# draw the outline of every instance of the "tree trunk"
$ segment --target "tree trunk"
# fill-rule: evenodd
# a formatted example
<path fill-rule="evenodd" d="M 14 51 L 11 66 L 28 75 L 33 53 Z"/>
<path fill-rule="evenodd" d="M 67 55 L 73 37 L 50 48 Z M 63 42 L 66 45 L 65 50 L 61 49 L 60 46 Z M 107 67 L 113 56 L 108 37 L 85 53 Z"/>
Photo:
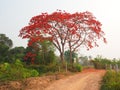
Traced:
<path fill-rule="evenodd" d="M 64 55 L 62 51 L 60 55 L 61 60 L 62 64 L 64 61 Z"/>
<path fill-rule="evenodd" d="M 60 56 L 63 67 L 64 65 L 64 44 L 62 44 L 62 51 L 60 52 Z"/>
<path fill-rule="evenodd" d="M 70 48 L 70 63 L 72 64 L 73 63 L 72 58 L 72 52 Z"/>
<path fill-rule="evenodd" d="M 72 52 L 71 43 L 69 41 L 69 45 L 70 53 L 70 63 L 72 64 L 73 63 L 72 60 Z"/>

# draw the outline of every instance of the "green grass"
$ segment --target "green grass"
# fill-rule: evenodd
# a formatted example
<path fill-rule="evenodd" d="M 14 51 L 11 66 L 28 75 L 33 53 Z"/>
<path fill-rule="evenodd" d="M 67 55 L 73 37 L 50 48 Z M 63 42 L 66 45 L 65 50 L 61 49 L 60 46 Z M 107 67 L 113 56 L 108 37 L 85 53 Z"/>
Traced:
<path fill-rule="evenodd" d="M 109 72 L 108 70 L 103 78 L 102 87 L 101 85 L 101 90 L 120 90 L 120 72 L 111 71 L 111 69 Z"/>

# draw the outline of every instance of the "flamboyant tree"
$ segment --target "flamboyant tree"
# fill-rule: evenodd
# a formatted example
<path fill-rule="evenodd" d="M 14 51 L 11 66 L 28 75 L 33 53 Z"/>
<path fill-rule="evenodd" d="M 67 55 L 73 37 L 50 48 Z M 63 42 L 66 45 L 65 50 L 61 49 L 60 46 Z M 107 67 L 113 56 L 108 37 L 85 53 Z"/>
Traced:
<path fill-rule="evenodd" d="M 81 45 L 85 45 L 88 48 L 92 48 L 94 45 L 91 44 L 94 43 L 96 47 L 96 44 L 97 46 L 96 40 L 102 38 L 103 38 L 105 42 L 104 33 L 100 27 L 101 27 L 101 23 L 98 21 L 96 19 L 90 12 L 76 13 L 71 14 L 64 11 L 65 12 L 60 11 L 56 11 L 51 14 L 45 13 L 43 13 L 39 15 L 34 17 L 30 20 L 29 25 L 21 29 L 20 33 L 19 37 L 20 36 L 23 38 L 27 38 L 29 39 L 28 46 L 32 46 L 34 43 L 38 43 L 47 39 L 48 40 L 52 41 L 53 45 L 57 48 L 60 53 L 61 60 L 63 63 L 64 59 L 64 53 L 65 47 L 69 46 L 70 52 L 72 52 L 79 48 Z"/>
<path fill-rule="evenodd" d="M 98 46 L 97 41 L 98 39 L 102 39 L 104 42 L 105 44 L 106 42 L 106 38 L 104 38 L 105 33 L 101 30 L 101 23 L 98 21 L 96 19 L 92 14 L 93 13 L 88 12 L 84 12 L 82 13 L 78 13 L 72 14 L 72 16 L 70 20 L 72 21 L 72 23 L 73 27 L 71 28 L 73 31 L 72 33 L 68 33 L 68 40 L 67 40 L 70 52 L 70 59 L 72 64 L 72 52 L 74 52 L 78 49 L 79 49 L 80 46 L 85 46 L 87 49 L 88 50 L 94 47 L 94 46 Z"/>

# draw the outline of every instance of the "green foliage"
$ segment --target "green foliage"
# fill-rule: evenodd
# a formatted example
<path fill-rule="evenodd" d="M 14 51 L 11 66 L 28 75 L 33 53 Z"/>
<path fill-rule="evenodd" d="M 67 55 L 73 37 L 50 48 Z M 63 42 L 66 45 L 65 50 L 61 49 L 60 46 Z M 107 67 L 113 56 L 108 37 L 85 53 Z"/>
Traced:
<path fill-rule="evenodd" d="M 15 63 L 16 68 L 23 68 L 23 64 L 22 63 L 18 58 Z"/>
<path fill-rule="evenodd" d="M 11 39 L 8 38 L 10 37 L 8 37 L 4 34 L 0 34 L 0 63 L 8 62 L 9 63 L 14 63 L 16 59 L 18 59 L 22 60 L 24 56 L 25 52 L 25 51 L 24 47 L 18 47 L 12 48 L 13 44 Z"/>
<path fill-rule="evenodd" d="M 105 69 L 106 67 L 106 65 L 113 64 L 113 61 L 109 59 L 105 58 L 102 58 L 102 56 L 98 56 L 92 61 L 95 68 L 98 69 Z"/>
<path fill-rule="evenodd" d="M 28 66 L 28 68 L 36 70 L 38 72 L 40 73 L 38 74 L 41 74 L 49 72 L 54 72 L 58 71 L 58 69 L 56 65 L 55 64 L 51 64 L 49 65 L 32 65 Z"/>
<path fill-rule="evenodd" d="M 1 43 L 0 44 L 0 63 L 7 61 L 8 61 L 8 53 L 9 47 Z"/>
<path fill-rule="evenodd" d="M 27 47 L 26 52 L 26 53 L 29 52 L 34 52 L 36 55 L 35 59 L 34 64 L 38 65 L 42 65 L 40 64 L 44 65 L 48 65 L 55 62 L 56 61 L 56 57 L 55 52 L 54 54 L 55 49 L 52 43 L 51 42 L 46 40 L 46 41 L 34 43 L 33 46 L 29 47 Z M 26 60 L 27 65 L 28 64 L 32 64 L 31 63 L 30 61 L 32 60 L 27 59 L 29 60 Z"/>
<path fill-rule="evenodd" d="M 7 46 L 10 48 L 13 46 L 12 40 L 10 38 L 9 40 L 9 36 L 8 38 L 5 34 L 0 34 L 0 44 Z"/>
<path fill-rule="evenodd" d="M 13 80 L 26 78 L 31 77 L 38 76 L 39 74 L 36 70 L 32 69 L 30 69 L 24 68 L 24 67 L 21 61 L 20 60 L 16 60 L 16 62 L 14 64 L 4 63 L 0 65 L 0 80 Z"/>
<path fill-rule="evenodd" d="M 81 72 L 82 70 L 82 66 L 78 63 L 74 63 L 73 65 L 69 63 L 68 66 L 68 70 L 72 72 Z"/>
<path fill-rule="evenodd" d="M 56 56 L 54 52 L 55 51 L 49 51 L 45 53 L 41 52 L 39 52 L 36 57 L 35 64 L 41 64 L 48 65 L 52 63 L 55 63 L 56 61 Z"/>
<path fill-rule="evenodd" d="M 103 82 L 101 88 L 101 90 L 120 90 L 120 72 L 111 71 L 107 71 L 107 72 L 103 78 Z"/>
<path fill-rule="evenodd" d="M 2 72 L 4 71 L 8 71 L 10 68 L 10 64 L 9 63 L 5 63 L 1 65 L 0 68 Z"/>
<path fill-rule="evenodd" d="M 79 64 L 74 64 L 74 66 L 78 72 L 81 72 L 82 70 L 82 66 Z"/>
<path fill-rule="evenodd" d="M 13 45 L 11 38 L 10 40 L 9 37 L 8 37 L 4 34 L 0 34 L 0 63 L 7 62 L 9 62 L 9 50 Z"/>
<path fill-rule="evenodd" d="M 55 61 L 55 57 L 53 44 L 49 41 L 43 41 L 45 42 L 41 42 L 40 45 L 41 47 L 39 52 L 38 53 L 38 57 L 37 55 L 36 61 L 40 61 L 39 65 L 40 64 L 44 64 L 47 65 L 54 62 Z"/>
<path fill-rule="evenodd" d="M 40 74 L 35 70 L 31 70 L 30 72 L 32 77 L 38 76 Z"/>
<path fill-rule="evenodd" d="M 66 50 L 68 51 L 65 51 L 64 56 L 66 61 L 69 62 L 70 62 L 70 50 Z M 72 52 L 72 63 L 75 57 L 77 59 L 78 58 L 78 54 L 74 52 Z"/>
<path fill-rule="evenodd" d="M 115 65 L 119 65 L 117 66 L 120 67 L 120 60 L 118 59 L 113 58 L 113 59 L 102 58 L 102 56 L 98 56 L 93 60 L 92 61 L 92 62 L 95 68 L 98 69 L 114 69 Z M 110 68 L 110 66 L 111 66 L 111 67 Z"/>
<path fill-rule="evenodd" d="M 14 63 L 16 59 L 24 60 L 23 59 L 24 55 L 25 57 L 25 53 L 26 49 L 23 47 L 15 47 L 9 50 L 9 59 L 12 61 L 9 63 Z"/>

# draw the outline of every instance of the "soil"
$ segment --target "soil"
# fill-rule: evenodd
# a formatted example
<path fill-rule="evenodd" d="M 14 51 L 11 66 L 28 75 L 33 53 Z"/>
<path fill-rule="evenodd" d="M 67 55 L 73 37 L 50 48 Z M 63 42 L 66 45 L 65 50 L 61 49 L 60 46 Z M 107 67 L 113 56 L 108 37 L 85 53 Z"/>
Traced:
<path fill-rule="evenodd" d="M 100 90 L 100 87 L 102 78 L 104 75 L 106 71 L 104 70 L 88 69 L 83 70 L 82 72 L 74 74 L 68 73 L 62 74 L 58 74 L 47 76 L 39 77 L 35 77 L 29 78 L 25 80 L 19 81 L 15 81 L 5 82 L 0 84 L 0 90 Z"/>

